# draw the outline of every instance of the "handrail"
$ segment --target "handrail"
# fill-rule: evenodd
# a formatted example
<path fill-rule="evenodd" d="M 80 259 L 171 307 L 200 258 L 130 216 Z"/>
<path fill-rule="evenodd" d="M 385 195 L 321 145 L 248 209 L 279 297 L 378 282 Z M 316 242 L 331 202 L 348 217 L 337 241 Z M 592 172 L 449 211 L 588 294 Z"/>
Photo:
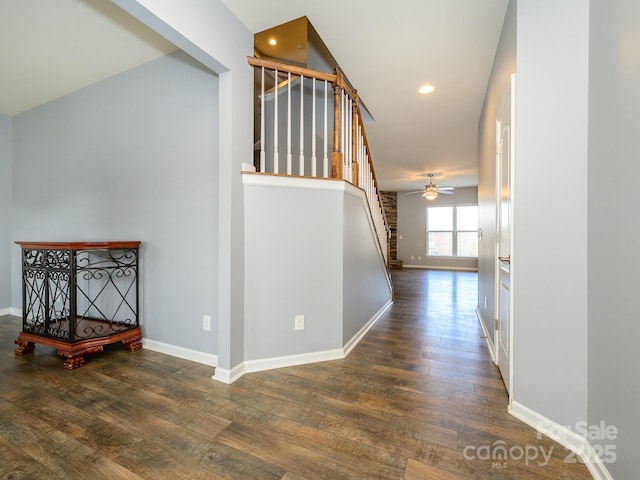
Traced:
<path fill-rule="evenodd" d="M 378 239 L 385 261 L 389 266 L 389 248 L 390 230 L 384 209 L 359 103 L 358 93 L 348 85 L 342 72 L 338 67 L 332 74 L 255 57 L 247 57 L 248 63 L 260 72 L 257 110 L 260 124 L 255 145 L 259 147 L 260 157 L 256 167 L 260 173 L 278 174 L 286 170 L 286 175 L 319 177 L 343 179 L 362 189 L 365 193 Z M 297 171 L 293 161 L 294 152 L 298 154 Z M 286 92 L 286 97 L 279 101 L 278 97 Z M 323 126 L 318 129 L 318 119 Z M 269 78 L 264 74 L 271 71 Z M 319 160 L 322 168 L 318 171 Z M 329 119 L 333 124 L 329 129 Z M 286 155 L 279 154 L 286 150 Z M 320 160 L 317 153 L 322 153 Z M 319 140 L 323 145 L 318 147 Z M 320 81 L 320 89 L 316 88 Z"/>
<path fill-rule="evenodd" d="M 330 74 L 310 69 L 268 60 L 261 59 L 249 56 L 247 57 L 249 65 L 256 67 L 264 67 L 273 70 L 290 73 L 307 77 L 313 77 L 319 80 L 326 80 L 332 83 L 336 83 L 337 79 L 337 74 Z"/>
<path fill-rule="evenodd" d="M 249 64 L 254 67 L 264 67 L 273 70 L 290 73 L 294 75 L 302 75 L 306 77 L 313 77 L 319 80 L 325 80 L 334 84 L 336 84 L 346 91 L 349 96 L 353 98 L 356 96 L 356 92 L 348 84 L 345 80 L 343 75 L 335 73 L 332 74 L 315 70 L 274 61 L 248 56 L 247 59 Z M 338 67 L 336 70 L 341 71 Z"/>

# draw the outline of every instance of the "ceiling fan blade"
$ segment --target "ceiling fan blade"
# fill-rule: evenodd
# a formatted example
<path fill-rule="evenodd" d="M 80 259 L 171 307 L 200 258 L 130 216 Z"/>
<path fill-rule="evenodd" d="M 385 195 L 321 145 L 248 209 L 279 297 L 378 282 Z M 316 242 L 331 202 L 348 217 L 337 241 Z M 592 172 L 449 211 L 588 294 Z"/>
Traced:
<path fill-rule="evenodd" d="M 441 194 L 445 194 L 450 195 L 448 194 L 453 194 L 454 192 L 449 190 L 445 190 L 439 189 L 438 193 Z"/>
<path fill-rule="evenodd" d="M 455 189 L 455 187 L 438 187 L 439 192 L 440 191 L 447 190 L 451 190 L 451 191 Z"/>
<path fill-rule="evenodd" d="M 410 195 L 418 193 L 422 193 L 426 190 L 423 189 L 421 190 L 414 191 L 408 192 L 406 192 L 405 195 Z"/>

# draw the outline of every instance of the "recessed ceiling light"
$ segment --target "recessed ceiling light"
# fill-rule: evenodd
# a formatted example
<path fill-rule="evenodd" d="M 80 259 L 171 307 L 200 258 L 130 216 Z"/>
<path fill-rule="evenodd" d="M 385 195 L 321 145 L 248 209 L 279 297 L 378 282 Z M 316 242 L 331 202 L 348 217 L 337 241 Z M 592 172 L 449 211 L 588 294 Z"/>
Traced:
<path fill-rule="evenodd" d="M 275 39 L 271 38 L 268 42 L 270 45 L 274 46 L 278 43 L 277 42 Z"/>
<path fill-rule="evenodd" d="M 423 85 L 423 86 L 419 88 L 418 93 L 423 94 L 428 94 L 433 92 L 434 91 L 434 87 L 431 85 Z"/>

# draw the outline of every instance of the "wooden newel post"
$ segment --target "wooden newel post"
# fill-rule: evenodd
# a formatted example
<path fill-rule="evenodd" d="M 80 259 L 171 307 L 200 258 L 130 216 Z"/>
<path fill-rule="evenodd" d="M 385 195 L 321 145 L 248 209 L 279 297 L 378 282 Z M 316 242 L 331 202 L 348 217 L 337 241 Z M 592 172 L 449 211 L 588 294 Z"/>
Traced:
<path fill-rule="evenodd" d="M 331 178 L 343 179 L 343 174 L 342 168 L 343 164 L 343 155 L 341 151 L 341 120 L 340 116 L 341 104 L 341 95 L 343 80 L 343 75 L 340 69 L 337 66 L 334 71 L 336 75 L 336 82 L 333 86 L 334 92 L 334 104 L 333 147 L 333 151 L 331 155 Z"/>
<path fill-rule="evenodd" d="M 351 166 L 352 172 L 352 184 L 359 187 L 359 181 L 358 146 L 359 142 L 358 135 L 358 102 L 359 98 L 357 94 L 357 90 L 353 90 L 354 96 L 352 104 L 352 113 L 351 111 L 352 118 L 351 127 L 352 133 L 351 137 L 352 139 L 352 162 Z"/>

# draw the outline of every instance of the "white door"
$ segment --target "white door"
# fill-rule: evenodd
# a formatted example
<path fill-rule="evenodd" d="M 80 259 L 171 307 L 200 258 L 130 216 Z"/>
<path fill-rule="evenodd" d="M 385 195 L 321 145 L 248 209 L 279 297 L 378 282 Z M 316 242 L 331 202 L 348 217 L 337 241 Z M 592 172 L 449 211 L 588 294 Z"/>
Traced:
<path fill-rule="evenodd" d="M 513 142 L 514 136 L 512 120 L 513 116 L 513 96 L 515 92 L 514 75 L 512 75 L 510 87 L 506 91 L 496 122 L 497 130 L 496 182 L 497 188 L 496 194 L 497 214 L 496 257 L 496 316 L 494 338 L 494 344 L 496 348 L 497 363 L 503 378 L 507 391 L 511 393 L 511 286 L 511 276 L 512 272 L 511 257 L 512 202 L 511 197 L 513 165 Z"/>

